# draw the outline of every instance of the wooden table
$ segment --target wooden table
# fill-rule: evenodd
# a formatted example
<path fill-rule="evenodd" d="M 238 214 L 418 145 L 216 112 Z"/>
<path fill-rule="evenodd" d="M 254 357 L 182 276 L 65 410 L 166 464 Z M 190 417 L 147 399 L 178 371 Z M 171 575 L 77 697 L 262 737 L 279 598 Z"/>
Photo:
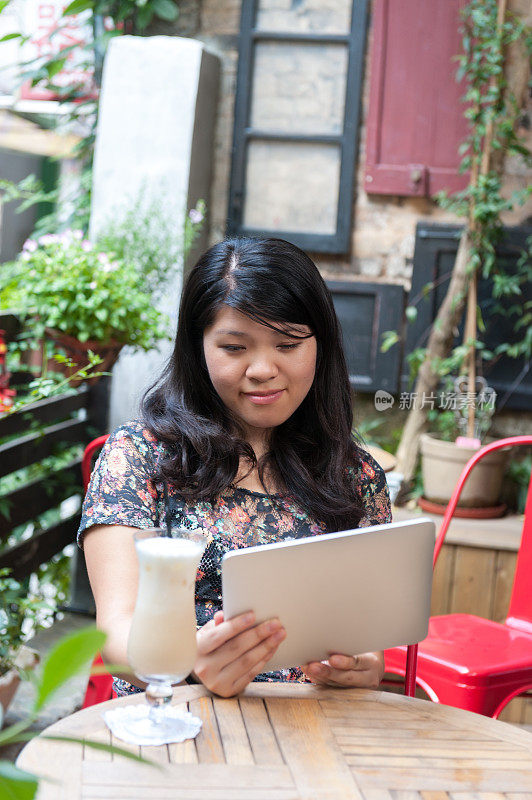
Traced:
<path fill-rule="evenodd" d="M 251 685 L 237 700 L 212 697 L 202 686 L 186 686 L 175 689 L 174 701 L 203 718 L 203 728 L 196 740 L 168 746 L 141 748 L 141 754 L 163 764 L 162 770 L 78 745 L 51 742 L 38 737 L 26 746 L 18 760 L 19 767 L 62 781 L 61 785 L 41 783 L 40 800 L 142 799 L 233 800 L 426 800 L 530 800 L 532 796 L 532 735 L 507 724 L 461 710 L 379 691 L 330 689 L 277 683 Z M 113 740 L 101 717 L 101 710 L 119 704 L 139 702 L 143 695 L 118 699 L 73 714 L 42 732 L 74 735 L 109 743 Z"/>

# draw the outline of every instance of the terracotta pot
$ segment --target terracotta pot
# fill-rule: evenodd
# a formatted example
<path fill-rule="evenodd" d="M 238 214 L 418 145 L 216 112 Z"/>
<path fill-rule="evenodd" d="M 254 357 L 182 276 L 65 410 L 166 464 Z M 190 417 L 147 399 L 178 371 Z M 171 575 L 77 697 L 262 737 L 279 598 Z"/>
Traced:
<path fill-rule="evenodd" d="M 98 371 L 106 372 L 110 370 L 117 360 L 123 345 L 113 340 L 107 343 L 90 340 L 83 342 L 58 330 L 45 328 L 46 336 L 53 341 L 64 350 L 73 360 L 77 366 L 70 369 L 64 365 L 54 362 L 54 371 L 60 371 L 68 377 L 79 369 L 88 365 L 89 361 L 88 354 L 89 350 L 100 356 L 104 361 L 94 369 Z M 92 378 L 87 381 L 91 385 L 97 382 L 100 378 Z M 78 386 L 82 381 L 72 381 L 71 386 Z"/>
<path fill-rule="evenodd" d="M 7 711 L 8 707 L 12 700 L 21 681 L 19 670 L 29 670 L 34 668 L 39 660 L 38 653 L 23 645 L 18 651 L 15 661 L 15 666 L 2 676 L 0 678 L 0 704 L 3 708 L 2 718 L 4 718 Z"/>
<path fill-rule="evenodd" d="M 424 496 L 427 500 L 446 506 L 450 498 L 462 471 L 468 461 L 479 449 L 471 447 L 460 447 L 453 443 L 444 441 L 428 434 L 421 434 L 422 471 L 424 490 Z M 468 508 L 494 506 L 498 503 L 508 452 L 499 450 L 487 455 L 475 467 L 466 481 L 459 500 L 458 507 Z"/>
<path fill-rule="evenodd" d="M 20 682 L 20 675 L 16 669 L 12 669 L 0 678 L 0 704 L 3 709 L 3 713 L 2 717 L 4 718 L 8 708 L 15 694 Z"/>

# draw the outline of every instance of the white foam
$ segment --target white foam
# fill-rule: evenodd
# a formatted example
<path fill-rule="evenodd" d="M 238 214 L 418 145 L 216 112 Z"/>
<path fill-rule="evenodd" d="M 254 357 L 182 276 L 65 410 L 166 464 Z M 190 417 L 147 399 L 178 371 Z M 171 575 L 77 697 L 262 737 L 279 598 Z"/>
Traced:
<path fill-rule="evenodd" d="M 136 542 L 139 554 L 153 558 L 162 558 L 167 559 L 180 558 L 196 558 L 202 549 L 202 544 L 191 540 L 155 536 L 155 537 L 140 540 Z"/>

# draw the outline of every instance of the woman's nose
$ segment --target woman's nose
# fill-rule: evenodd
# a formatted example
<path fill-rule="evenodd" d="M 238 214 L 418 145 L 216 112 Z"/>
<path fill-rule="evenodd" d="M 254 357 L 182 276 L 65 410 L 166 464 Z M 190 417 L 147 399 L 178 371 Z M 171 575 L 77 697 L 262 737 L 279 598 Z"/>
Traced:
<path fill-rule="evenodd" d="M 277 376 L 278 372 L 278 368 L 274 360 L 268 357 L 264 356 L 255 358 L 249 364 L 246 371 L 246 378 L 265 381 Z"/>

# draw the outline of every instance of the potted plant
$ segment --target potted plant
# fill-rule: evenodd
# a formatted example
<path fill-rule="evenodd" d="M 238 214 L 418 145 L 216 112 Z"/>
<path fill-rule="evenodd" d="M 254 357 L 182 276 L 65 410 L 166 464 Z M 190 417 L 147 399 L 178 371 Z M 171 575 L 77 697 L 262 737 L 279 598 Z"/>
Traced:
<path fill-rule="evenodd" d="M 37 341 L 46 337 L 67 352 L 78 368 L 88 364 L 88 350 L 102 357 L 101 370 L 108 370 L 116 360 L 122 347 L 126 345 L 148 351 L 160 340 L 168 335 L 166 328 L 167 320 L 153 307 L 151 294 L 143 284 L 142 276 L 128 262 L 102 250 L 86 239 L 81 231 L 70 230 L 60 234 L 46 234 L 37 240 L 29 239 L 15 262 L 3 266 L 0 289 L 9 293 L 11 304 L 27 319 L 31 320 L 32 333 Z"/>
<path fill-rule="evenodd" d="M 0 609 L 0 703 L 5 713 L 18 687 L 22 674 L 34 668 L 38 661 L 37 654 L 22 643 L 40 626 L 43 616 L 51 609 L 41 594 L 28 591 L 26 587 L 9 576 L 10 570 L 3 567 L 0 571 L 0 595 L 2 599 L 2 605 Z"/>
<path fill-rule="evenodd" d="M 446 382 L 447 390 L 440 393 L 440 409 L 431 409 L 428 413 L 430 433 L 423 433 L 420 440 L 423 493 L 417 502 L 425 512 L 443 513 L 451 497 L 457 482 L 467 462 L 476 453 L 490 426 L 495 407 L 496 394 L 481 377 L 477 377 L 475 388 L 475 397 L 469 397 L 467 392 L 468 382 L 466 375 Z M 485 518 L 500 516 L 505 512 L 507 506 L 499 501 L 507 459 L 507 452 L 500 450 L 487 455 L 475 468 L 462 491 L 455 516 Z M 471 410 L 473 408 L 473 436 L 470 436 Z"/>

